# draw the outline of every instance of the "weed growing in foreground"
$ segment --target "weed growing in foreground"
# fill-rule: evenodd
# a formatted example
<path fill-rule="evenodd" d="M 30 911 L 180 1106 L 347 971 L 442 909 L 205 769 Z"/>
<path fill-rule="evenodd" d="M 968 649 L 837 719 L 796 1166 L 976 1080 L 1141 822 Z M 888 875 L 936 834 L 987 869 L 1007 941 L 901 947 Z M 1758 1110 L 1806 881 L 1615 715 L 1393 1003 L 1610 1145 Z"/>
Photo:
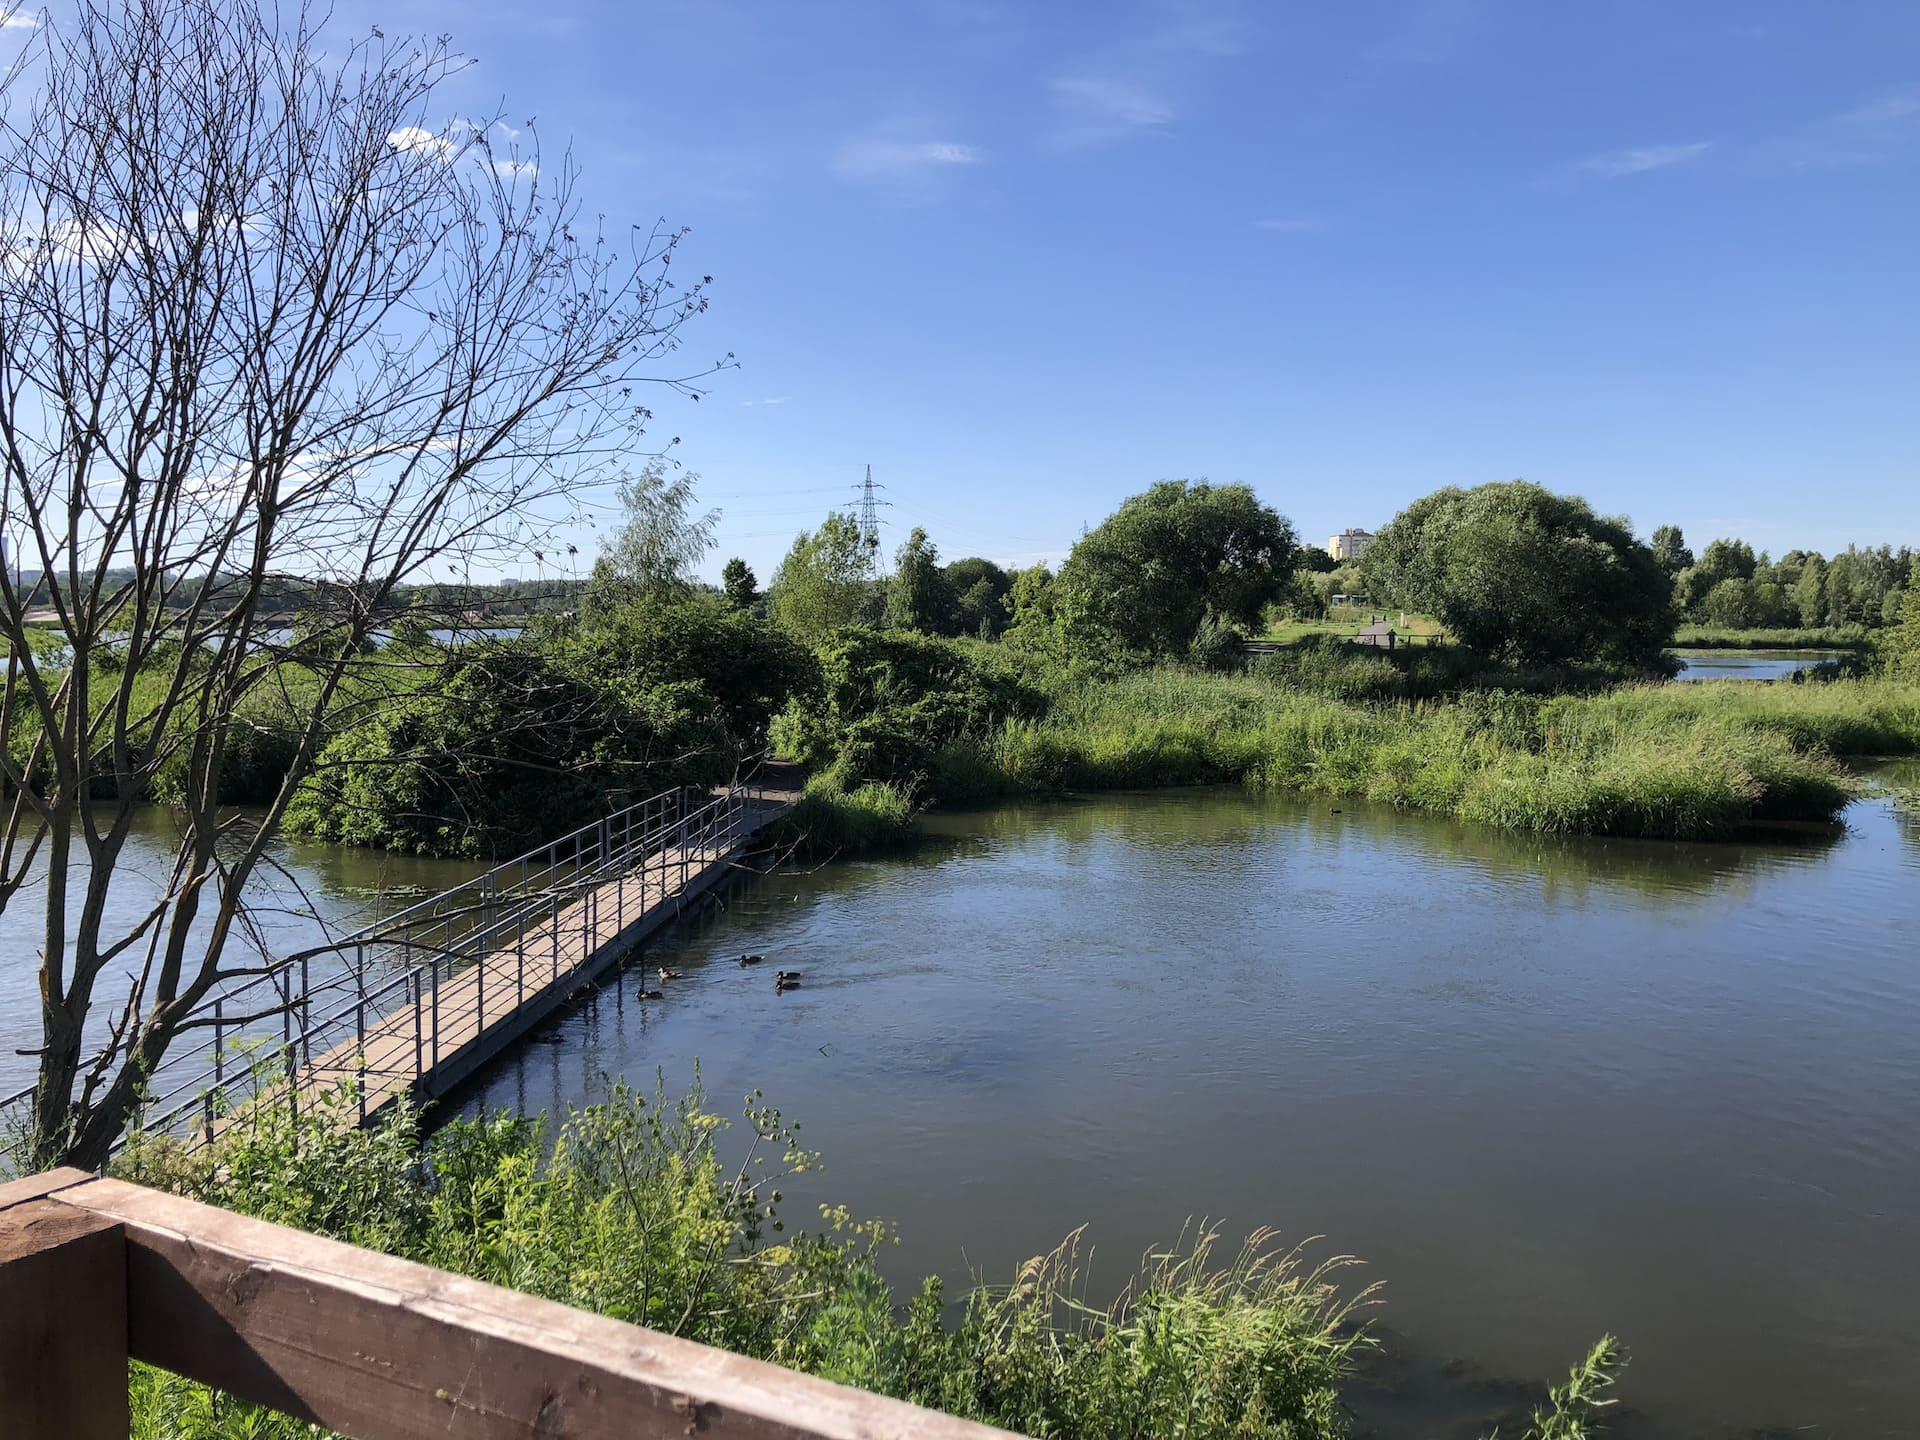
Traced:
<path fill-rule="evenodd" d="M 1348 1285 L 1349 1257 L 1312 1260 L 1263 1229 L 1229 1252 L 1212 1226 L 1189 1226 L 1172 1248 L 1149 1255 L 1112 1305 L 1089 1303 L 1081 1232 L 1021 1267 L 1009 1286 L 975 1288 L 952 1315 L 937 1279 L 901 1305 L 875 1262 L 887 1230 L 826 1207 L 818 1234 L 787 1232 L 780 1186 L 818 1163 L 780 1113 L 752 1095 L 727 1159 L 717 1141 L 725 1126 L 697 1090 L 678 1102 L 618 1087 L 605 1103 L 572 1112 L 551 1136 L 544 1121 L 503 1116 L 453 1122 L 419 1149 L 413 1116 L 367 1133 L 346 1125 L 346 1096 L 294 1119 L 267 1108 L 208 1157 L 143 1143 L 122 1160 L 127 1177 L 849 1384 L 1037 1436 L 1222 1437 L 1329 1440 L 1349 1433 L 1340 1391 L 1358 1353 L 1373 1344 L 1360 1320 L 1374 1287 Z M 323 1432 L 139 1365 L 131 1377 L 134 1440 L 309 1440 Z M 1581 1440 L 1620 1359 L 1607 1340 L 1537 1416 L 1533 1440 Z"/>

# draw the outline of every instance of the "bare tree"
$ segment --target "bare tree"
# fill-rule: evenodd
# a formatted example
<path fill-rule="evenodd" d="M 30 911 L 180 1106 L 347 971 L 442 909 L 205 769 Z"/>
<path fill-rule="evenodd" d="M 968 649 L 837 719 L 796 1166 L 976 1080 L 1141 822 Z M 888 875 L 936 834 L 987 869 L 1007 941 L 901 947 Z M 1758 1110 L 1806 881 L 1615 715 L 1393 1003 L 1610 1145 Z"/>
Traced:
<path fill-rule="evenodd" d="M 325 739 L 349 670 L 407 582 L 532 555 L 571 497 L 612 477 L 646 428 L 643 382 L 687 392 L 710 367 L 676 362 L 680 328 L 706 301 L 668 278 L 681 231 L 609 228 L 581 214 L 571 159 L 545 165 L 529 132 L 516 143 L 498 117 L 449 122 L 446 82 L 466 63 L 445 42 L 368 38 L 324 48 L 310 13 L 253 0 L 84 0 L 70 20 L 41 27 L 7 80 L 0 126 L 0 625 L 9 649 L 0 718 L 0 913 L 11 926 L 29 906 L 44 920 L 34 1158 L 99 1163 L 131 1117 L 142 1085 L 218 986 L 247 966 L 243 890 L 263 862 L 297 776 Z M 264 816 L 222 811 L 222 759 L 249 694 L 273 686 L 293 705 L 298 757 Z M 141 889 L 135 919 L 114 884 L 135 811 L 164 767 L 181 776 L 183 837 L 158 890 Z M 289 643 L 281 596 L 301 594 L 318 618 Z"/>

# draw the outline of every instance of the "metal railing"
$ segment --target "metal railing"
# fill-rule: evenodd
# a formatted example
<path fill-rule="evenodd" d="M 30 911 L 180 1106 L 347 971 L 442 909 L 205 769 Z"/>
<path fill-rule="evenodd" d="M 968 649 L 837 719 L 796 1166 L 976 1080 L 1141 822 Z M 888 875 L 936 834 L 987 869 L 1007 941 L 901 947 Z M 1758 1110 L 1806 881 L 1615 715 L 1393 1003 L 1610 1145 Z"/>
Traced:
<path fill-rule="evenodd" d="M 688 885 L 770 820 L 766 786 L 747 779 L 716 793 L 677 788 L 642 800 L 335 940 L 295 953 L 216 991 L 189 1019 L 184 1034 L 203 1033 L 206 1039 L 173 1049 L 148 1083 L 137 1131 L 211 1140 L 225 1118 L 267 1097 L 297 1110 L 316 1076 L 336 1078 L 355 1087 L 361 1116 L 419 1083 L 490 1026 L 520 1016 L 528 1003 L 558 1004 L 595 970 L 604 948 L 652 911 L 686 904 Z M 32 1103 L 32 1086 L 0 1101 L 0 1118 Z"/>

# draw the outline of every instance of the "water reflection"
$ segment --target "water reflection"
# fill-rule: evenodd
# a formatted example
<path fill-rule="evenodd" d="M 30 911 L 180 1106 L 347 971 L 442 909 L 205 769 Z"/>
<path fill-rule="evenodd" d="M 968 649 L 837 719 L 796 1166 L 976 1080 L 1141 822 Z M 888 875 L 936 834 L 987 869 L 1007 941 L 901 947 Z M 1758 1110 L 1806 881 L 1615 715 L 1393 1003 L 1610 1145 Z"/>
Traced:
<path fill-rule="evenodd" d="M 1504 1404 L 1506 1378 L 1557 1374 L 1606 1328 L 1635 1348 L 1625 1435 L 1733 1435 L 1776 1424 L 1833 1434 L 1898 1434 L 1920 1402 L 1920 1308 L 1891 1277 L 1920 1264 L 1920 966 L 1914 830 L 1878 801 L 1855 806 L 1844 831 L 1816 841 L 1712 847 L 1530 839 L 1351 805 L 1189 792 L 1120 796 L 930 817 L 931 841 L 912 856 L 758 880 L 649 958 L 689 972 L 656 1003 L 612 987 L 490 1078 L 466 1103 L 544 1109 L 595 1097 L 613 1077 L 683 1086 L 699 1066 L 720 1109 L 760 1085 L 828 1158 L 825 1173 L 793 1191 L 795 1212 L 837 1200 L 903 1225 L 895 1275 L 1008 1276 L 1016 1262 L 1090 1221 L 1106 1277 L 1201 1213 L 1241 1231 L 1266 1222 L 1365 1256 L 1386 1281 L 1392 1364 L 1371 1379 L 1366 1419 L 1382 1436 L 1464 1433 Z M 807 973 L 787 996 L 731 958 L 752 949 Z"/>

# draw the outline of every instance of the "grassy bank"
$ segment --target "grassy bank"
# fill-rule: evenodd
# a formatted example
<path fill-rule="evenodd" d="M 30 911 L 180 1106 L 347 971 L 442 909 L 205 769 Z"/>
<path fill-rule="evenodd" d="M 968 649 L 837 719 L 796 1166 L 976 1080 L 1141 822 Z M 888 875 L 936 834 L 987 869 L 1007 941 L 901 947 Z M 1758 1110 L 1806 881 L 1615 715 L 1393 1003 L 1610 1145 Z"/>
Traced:
<path fill-rule="evenodd" d="M 818 1164 L 778 1112 L 749 1097 L 742 1133 L 720 1140 L 726 1123 L 695 1097 L 677 1102 L 620 1089 L 550 1134 L 541 1121 L 505 1116 L 452 1123 L 420 1150 L 410 1117 L 364 1133 L 323 1112 L 290 1122 L 275 1109 L 215 1157 L 187 1162 L 164 1150 L 136 1151 L 122 1163 L 131 1177 L 224 1206 L 1029 1435 L 1334 1440 L 1351 1432 L 1341 1391 L 1370 1340 L 1362 1322 L 1373 1297 L 1341 1257 L 1318 1262 L 1261 1230 L 1236 1247 L 1207 1226 L 1188 1226 L 1173 1245 L 1147 1255 L 1111 1304 L 1089 1304 L 1092 1250 L 1079 1233 L 1022 1265 L 1006 1286 L 979 1286 L 950 1309 L 937 1279 L 898 1295 L 877 1264 L 888 1230 L 826 1206 L 813 1233 L 789 1230 L 780 1187 Z M 135 1440 L 325 1440 L 326 1432 L 140 1365 L 130 1378 Z M 1500 1434 L 1582 1440 L 1622 1359 L 1606 1340 L 1531 1420 L 1517 1410 Z"/>
<path fill-rule="evenodd" d="M 1870 648 L 1872 632 L 1860 625 L 1805 628 L 1726 629 L 1703 625 L 1682 625 L 1677 631 L 1672 645 L 1677 649 L 1784 650 L 1811 649 L 1864 650 Z"/>
<path fill-rule="evenodd" d="M 999 795 L 1216 783 L 1367 799 L 1397 807 L 1520 830 L 1698 840 L 1725 838 L 1764 821 L 1830 821 L 1862 788 L 1845 757 L 1920 753 L 1920 683 L 1882 678 L 1771 686 L 1619 684 L 1599 673 L 1494 670 L 1454 646 L 1389 655 L 1316 640 L 1260 658 L 1248 672 L 1225 674 L 1176 665 L 1114 674 L 1000 646 L 958 646 L 896 637 L 849 642 L 849 665 L 830 669 L 824 696 L 776 726 L 776 738 L 831 781 L 839 799 L 820 798 L 824 821 L 846 810 L 845 843 L 856 848 L 863 825 L 896 836 L 899 802 L 979 802 Z"/>
<path fill-rule="evenodd" d="M 1264 632 L 1254 638 L 1259 643 L 1285 645 L 1294 644 L 1309 636 L 1322 635 L 1348 639 L 1372 623 L 1375 615 L 1386 615 L 1398 634 L 1402 645 L 1435 645 L 1443 642 L 1443 627 L 1432 617 L 1409 613 L 1402 624 L 1399 611 L 1366 610 L 1345 608 L 1336 614 L 1321 619 L 1280 621 L 1267 627 Z"/>
<path fill-rule="evenodd" d="M 1042 720 L 1009 722 L 955 765 L 956 791 L 979 790 L 983 772 L 1019 792 L 1222 782 L 1365 799 L 1515 829 L 1688 839 L 1724 838 L 1761 820 L 1828 820 L 1859 790 L 1836 757 L 1920 747 L 1920 687 L 1842 685 L 1700 695 L 1669 686 L 1635 687 L 1600 696 L 1542 699 L 1505 694 L 1468 694 L 1455 700 L 1392 706 L 1359 705 L 1278 689 L 1260 681 L 1163 670 L 1066 688 Z"/>

